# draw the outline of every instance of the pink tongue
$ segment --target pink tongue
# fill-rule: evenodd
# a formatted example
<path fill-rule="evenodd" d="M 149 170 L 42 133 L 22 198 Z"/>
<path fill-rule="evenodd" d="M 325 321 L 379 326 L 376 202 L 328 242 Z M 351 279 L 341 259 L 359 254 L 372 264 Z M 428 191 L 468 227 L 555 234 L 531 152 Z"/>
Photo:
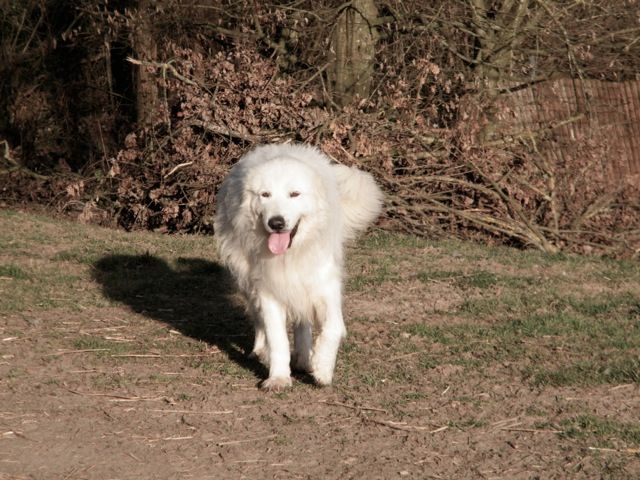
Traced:
<path fill-rule="evenodd" d="M 290 240 L 291 232 L 285 232 L 283 233 L 270 233 L 268 240 L 268 245 L 269 249 L 273 254 L 278 255 L 285 253 L 289 246 Z"/>

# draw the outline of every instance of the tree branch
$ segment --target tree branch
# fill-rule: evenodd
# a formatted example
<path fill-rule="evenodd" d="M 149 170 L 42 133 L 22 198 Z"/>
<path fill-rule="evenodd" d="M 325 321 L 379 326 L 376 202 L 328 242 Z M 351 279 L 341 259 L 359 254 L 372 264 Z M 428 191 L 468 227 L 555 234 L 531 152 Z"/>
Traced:
<path fill-rule="evenodd" d="M 8 174 L 12 173 L 16 171 L 21 171 L 26 174 L 33 177 L 41 180 L 45 180 L 49 178 L 49 177 L 39 174 L 18 163 L 18 161 L 11 157 L 10 147 L 8 141 L 2 140 L 0 144 L 4 146 L 4 150 L 2 158 L 4 160 L 11 166 L 4 170 L 0 170 L 0 174 Z"/>

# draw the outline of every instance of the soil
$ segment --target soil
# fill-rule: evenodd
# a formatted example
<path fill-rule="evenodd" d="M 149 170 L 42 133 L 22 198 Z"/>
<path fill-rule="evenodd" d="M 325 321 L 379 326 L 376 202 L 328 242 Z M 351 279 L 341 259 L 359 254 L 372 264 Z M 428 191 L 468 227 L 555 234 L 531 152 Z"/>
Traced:
<path fill-rule="evenodd" d="M 82 287 L 106 300 L 72 307 L 35 308 L 2 314 L 0 333 L 0 479 L 193 479 L 250 478 L 351 479 L 430 478 L 491 479 L 640 478 L 640 456 L 631 449 L 599 447 L 588 439 L 565 436 L 559 426 L 567 416 L 586 413 L 636 423 L 640 408 L 638 384 L 535 388 L 522 379 L 520 364 L 496 361 L 480 371 L 444 362 L 430 369 L 418 368 L 422 352 L 438 355 L 447 345 L 427 345 L 405 333 L 401 340 L 417 345 L 419 350 L 397 351 L 398 325 L 418 318 L 434 326 L 450 320 L 438 312 L 461 302 L 461 298 L 435 281 L 427 292 L 417 284 L 395 288 L 392 282 L 377 288 L 375 297 L 365 291 L 348 291 L 344 299 L 350 334 L 339 357 L 335 386 L 317 389 L 305 376 L 297 376 L 292 389 L 275 395 L 257 389 L 265 369 L 245 357 L 252 336 L 231 289 L 213 281 L 209 284 L 187 283 L 187 276 L 179 279 L 184 289 L 164 289 L 159 283 L 150 304 L 140 292 L 125 295 L 96 272 Z M 221 274 L 214 261 L 197 267 L 215 277 Z M 222 317 L 233 322 L 217 322 Z"/>

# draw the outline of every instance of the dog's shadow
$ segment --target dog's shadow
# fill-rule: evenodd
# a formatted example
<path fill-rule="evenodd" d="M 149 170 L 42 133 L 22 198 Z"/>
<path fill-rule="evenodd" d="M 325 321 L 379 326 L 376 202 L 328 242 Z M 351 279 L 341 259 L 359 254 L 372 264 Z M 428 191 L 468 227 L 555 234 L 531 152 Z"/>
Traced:
<path fill-rule="evenodd" d="M 178 258 L 173 267 L 161 258 L 147 255 L 111 255 L 101 258 L 94 265 L 93 276 L 101 285 L 104 293 L 108 298 L 127 305 L 135 311 L 164 323 L 187 336 L 214 345 L 227 354 L 228 358 L 242 367 L 253 372 L 258 379 L 265 378 L 267 374 L 266 369 L 258 362 L 248 357 L 253 337 L 253 329 L 242 305 L 236 295 L 233 280 L 220 264 L 208 260 L 193 258 Z"/>

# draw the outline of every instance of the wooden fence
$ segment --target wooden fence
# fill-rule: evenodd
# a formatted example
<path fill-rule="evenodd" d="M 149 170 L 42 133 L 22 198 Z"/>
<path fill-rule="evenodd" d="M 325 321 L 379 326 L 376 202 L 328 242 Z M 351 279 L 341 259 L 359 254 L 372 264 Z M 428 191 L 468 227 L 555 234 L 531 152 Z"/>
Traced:
<path fill-rule="evenodd" d="M 603 151 L 602 166 L 613 181 L 636 175 L 640 176 L 640 81 L 610 82 L 595 80 L 561 79 L 541 83 L 508 94 L 505 99 L 508 107 L 501 115 L 501 120 L 513 127 L 526 130 L 544 128 L 554 124 L 546 150 L 547 154 L 553 156 L 555 161 L 562 161 L 563 151 L 576 142 L 597 145 Z"/>

